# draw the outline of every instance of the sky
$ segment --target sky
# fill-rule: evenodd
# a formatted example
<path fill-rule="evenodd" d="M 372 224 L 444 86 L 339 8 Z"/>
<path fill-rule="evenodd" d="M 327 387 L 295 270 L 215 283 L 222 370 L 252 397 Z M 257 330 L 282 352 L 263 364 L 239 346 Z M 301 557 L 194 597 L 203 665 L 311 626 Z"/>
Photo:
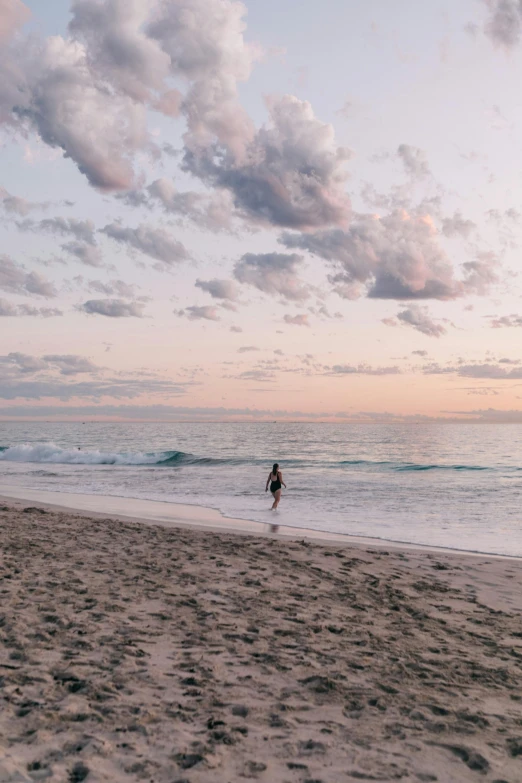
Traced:
<path fill-rule="evenodd" d="M 0 419 L 93 420 L 203 420 L 417 421 L 440 419 L 493 422 L 522 421 L 522 288 L 520 254 L 522 239 L 522 168 L 519 152 L 522 123 L 522 5 L 516 0 L 366 0 L 244 0 L 0 0 Z"/>

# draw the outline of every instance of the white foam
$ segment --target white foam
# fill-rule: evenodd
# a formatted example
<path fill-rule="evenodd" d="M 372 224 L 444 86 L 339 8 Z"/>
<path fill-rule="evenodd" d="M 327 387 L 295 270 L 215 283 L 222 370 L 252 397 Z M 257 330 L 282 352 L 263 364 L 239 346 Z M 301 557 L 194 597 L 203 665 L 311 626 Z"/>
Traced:
<path fill-rule="evenodd" d="M 30 463 L 65 464 L 79 464 L 94 465 L 98 464 L 119 465 L 137 465 L 156 464 L 162 455 L 158 454 L 105 452 L 97 450 L 64 449 L 53 442 L 37 444 L 22 444 L 10 447 L 0 452 L 0 461 Z"/>

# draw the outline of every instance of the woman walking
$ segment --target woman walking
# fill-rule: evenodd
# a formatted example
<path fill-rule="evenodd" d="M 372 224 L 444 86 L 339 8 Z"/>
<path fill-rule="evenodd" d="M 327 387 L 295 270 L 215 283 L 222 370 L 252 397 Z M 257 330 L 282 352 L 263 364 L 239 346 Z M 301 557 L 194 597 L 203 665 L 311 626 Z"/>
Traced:
<path fill-rule="evenodd" d="M 267 492 L 270 484 L 270 490 L 274 498 L 274 501 L 271 510 L 276 510 L 281 498 L 282 489 L 280 488 L 284 486 L 286 490 L 286 484 L 284 483 L 281 471 L 279 469 L 279 464 L 275 463 L 271 472 L 268 477 L 265 490 Z"/>

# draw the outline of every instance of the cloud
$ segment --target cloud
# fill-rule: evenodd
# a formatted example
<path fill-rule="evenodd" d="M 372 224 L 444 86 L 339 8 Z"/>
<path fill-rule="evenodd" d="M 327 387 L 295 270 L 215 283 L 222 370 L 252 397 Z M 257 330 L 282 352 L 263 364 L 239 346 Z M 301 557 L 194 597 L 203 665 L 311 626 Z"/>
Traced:
<path fill-rule="evenodd" d="M 69 355 L 46 355 L 42 357 L 44 361 L 49 363 L 50 366 L 57 367 L 62 375 L 69 376 L 84 373 L 96 372 L 99 368 L 89 359 L 81 356 L 67 354 Z"/>
<path fill-rule="evenodd" d="M 448 413 L 453 415 L 464 416 L 481 421 L 497 422 L 516 423 L 522 423 L 522 410 L 501 410 L 490 408 L 486 409 L 478 409 L 467 411 L 444 411 L 444 413 Z"/>
<path fill-rule="evenodd" d="M 495 318 L 491 320 L 490 325 L 492 328 L 515 327 L 522 327 L 522 316 L 515 314 L 511 314 L 511 315 Z"/>
<path fill-rule="evenodd" d="M 300 301 L 305 299 L 310 295 L 307 286 L 299 279 L 298 270 L 302 263 L 302 256 L 295 254 L 285 254 L 277 253 L 257 254 L 247 253 L 234 266 L 234 276 L 239 282 L 250 285 L 267 294 L 278 295 L 292 301 Z"/>
<path fill-rule="evenodd" d="M 394 375 L 401 374 L 401 370 L 397 366 L 385 367 L 380 367 L 374 368 L 366 364 L 352 365 L 343 364 L 343 365 L 325 366 L 326 374 L 331 375 L 371 375 L 375 376 L 388 375 Z"/>
<path fill-rule="evenodd" d="M 285 231 L 279 240 L 288 248 L 299 248 L 326 260 L 334 270 L 329 279 L 337 293 L 344 298 L 354 299 L 364 295 L 373 298 L 406 300 L 413 299 L 452 299 L 473 293 L 480 293 L 496 279 L 492 269 L 496 263 L 496 258 L 485 254 L 463 265 L 464 273 L 462 280 L 455 279 L 453 266 L 437 239 L 438 233 L 429 215 L 415 215 L 398 209 L 383 218 L 376 215 L 359 215 L 348 231 L 335 229 L 309 234 L 291 234 Z"/>
<path fill-rule="evenodd" d="M 138 192 L 122 197 L 129 203 L 135 202 L 136 206 L 143 205 L 151 207 L 150 201 L 159 202 L 167 213 L 196 222 L 199 227 L 216 232 L 227 230 L 231 230 L 234 210 L 231 194 L 227 191 L 221 189 L 214 193 L 204 194 L 192 191 L 182 192 L 177 192 L 171 180 L 162 178 L 155 180 L 147 189 L 149 199 L 142 193 Z"/>
<path fill-rule="evenodd" d="M 0 317 L 16 317 L 31 316 L 49 318 L 47 317 L 63 316 L 63 312 L 60 309 L 43 307 L 38 308 L 25 304 L 15 305 L 0 297 Z"/>
<path fill-rule="evenodd" d="M 297 314 L 293 316 L 286 314 L 284 317 L 285 324 L 310 327 L 309 318 L 308 314 Z"/>
<path fill-rule="evenodd" d="M 102 397 L 125 398 L 136 398 L 153 395 L 168 397 L 185 394 L 192 382 L 181 383 L 158 377 L 148 372 L 138 372 L 130 373 L 126 376 L 120 372 L 111 377 L 107 369 L 99 367 L 86 357 L 73 354 L 50 354 L 39 357 L 16 352 L 0 357 L 0 398 L 7 399 L 25 398 L 30 399 L 55 398 L 62 401 L 77 398 L 99 401 Z M 76 381 L 78 375 L 92 376 L 86 380 Z"/>
<path fill-rule="evenodd" d="M 260 54 L 260 48 L 245 41 L 243 35 L 246 10 L 244 3 L 231 0 L 177 0 L 177 2 L 162 3 L 148 28 L 148 35 L 158 42 L 170 58 L 173 76 L 188 81 L 190 87 L 183 97 L 181 109 L 187 121 L 188 131 L 185 136 L 185 143 L 192 149 L 207 147 L 213 139 L 226 146 L 236 155 L 241 154 L 252 133 L 252 123 L 238 102 L 237 84 L 249 78 L 253 64 Z"/>
<path fill-rule="evenodd" d="M 238 380 L 265 382 L 271 381 L 275 378 L 275 374 L 273 372 L 262 369 L 250 369 L 233 376 L 226 376 Z"/>
<path fill-rule="evenodd" d="M 19 405 L 0 408 L 0 416 L 10 417 L 30 416 L 56 418 L 66 418 L 70 416 L 86 418 L 91 416 L 101 418 L 106 417 L 119 418 L 127 420 L 138 419 L 165 421 L 171 420 L 178 421 L 199 419 L 205 421 L 214 421 L 225 420 L 229 418 L 238 418 L 242 420 L 255 420 L 266 419 L 273 422 L 274 418 L 307 419 L 313 420 L 323 418 L 323 414 L 281 409 L 234 408 L 216 407 L 196 407 L 165 405 L 166 404 L 128 405 L 100 404 L 96 405 L 53 406 L 49 405 Z M 179 393 L 186 393 L 183 389 Z"/>
<path fill-rule="evenodd" d="M 425 152 L 420 148 L 404 144 L 400 144 L 397 150 L 397 154 L 401 161 L 407 174 L 414 179 L 421 180 L 427 178 L 431 174 Z"/>
<path fill-rule="evenodd" d="M 145 28 L 150 19 L 150 10 L 158 8 L 158 2 L 125 2 L 121 0 L 106 0 L 102 3 L 96 0 L 74 0 L 71 7 L 72 17 L 68 30 L 76 39 L 84 44 L 89 63 L 116 89 L 139 103 L 148 103 L 165 109 L 168 95 L 164 94 L 164 82 L 170 71 L 170 59 L 168 54 L 162 50 L 160 43 L 149 36 Z"/>
<path fill-rule="evenodd" d="M 40 358 L 17 352 L 11 352 L 6 356 L 0 357 L 0 363 L 15 365 L 18 370 L 23 373 L 32 373 L 47 369 L 48 367 L 48 363 Z"/>
<path fill-rule="evenodd" d="M 135 192 L 136 184 L 134 165 L 138 152 L 160 153 L 147 129 L 147 108 L 172 116 L 181 114 L 187 123 L 184 138 L 184 168 L 215 188 L 229 193 L 229 203 L 219 196 L 204 197 L 167 191 L 164 181 L 151 195 L 162 200 L 165 208 L 202 222 L 214 231 L 230 224 L 231 200 L 247 220 L 257 223 L 303 229 L 346 224 L 351 206 L 344 189 L 348 151 L 336 145 L 332 126 L 317 120 L 309 103 L 288 95 L 268 101 L 270 122 L 258 131 L 238 100 L 238 84 L 248 79 L 261 50 L 244 39 L 246 6 L 237 0 L 151 0 L 147 3 L 118 0 L 74 0 L 67 35 L 40 39 L 34 36 L 7 48 L 0 66 L 0 118 L 22 137 L 34 130 L 46 145 L 62 150 L 94 187 L 102 191 Z"/>
<path fill-rule="evenodd" d="M 144 303 L 137 301 L 125 301 L 121 299 L 99 299 L 97 300 L 89 300 L 78 306 L 78 309 L 88 314 L 97 314 L 113 318 L 130 317 L 134 317 L 143 318 Z"/>
<path fill-rule="evenodd" d="M 240 327 L 234 325 L 230 327 L 230 331 L 234 333 L 242 333 L 243 331 L 244 330 Z"/>
<path fill-rule="evenodd" d="M 12 195 L 2 187 L 0 187 L 0 202 L 3 208 L 6 212 L 18 215 L 24 217 L 34 210 L 45 209 L 49 206 L 49 202 L 31 202 L 23 198 Z M 1 39 L 1 4 L 2 0 L 0 0 L 0 41 Z"/>
<path fill-rule="evenodd" d="M 413 352 L 412 350 L 412 355 L 416 355 L 424 358 L 425 357 L 428 355 L 428 351 L 424 350 L 414 350 Z"/>
<path fill-rule="evenodd" d="M 490 14 L 484 28 L 486 35 L 496 44 L 510 49 L 520 42 L 522 30 L 522 6 L 518 0 L 489 0 Z"/>
<path fill-rule="evenodd" d="M 427 308 L 413 305 L 397 314 L 397 319 L 403 324 L 410 326 L 421 333 L 431 337 L 439 337 L 446 334 L 447 330 L 440 324 L 435 323 L 430 316 Z"/>
<path fill-rule="evenodd" d="M 114 398 L 137 398 L 149 394 L 160 394 L 168 397 L 185 395 L 188 391 L 184 385 L 167 381 L 150 379 L 146 381 L 139 379 L 114 378 L 84 381 L 66 382 L 61 378 L 54 379 L 28 380 L 1 377 L 0 382 L 0 399 L 14 399 L 18 398 L 31 399 L 56 398 L 58 400 L 66 401 L 77 398 L 82 398 L 88 400 L 98 400 L 105 397 Z M 63 408 L 57 407 L 56 411 L 60 410 L 63 416 Z"/>
<path fill-rule="evenodd" d="M 182 112 L 188 125 L 184 141 L 192 149 L 207 146 L 214 139 L 238 154 L 252 134 L 252 123 L 238 102 L 237 83 L 247 79 L 260 50 L 243 39 L 245 5 L 234 0 L 151 0 L 147 3 L 118 0 L 73 0 L 67 38 L 56 36 L 43 40 L 32 38 L 9 50 L 8 57 L 4 58 L 0 102 L 3 106 L 2 114 L 22 132 L 28 127 L 35 130 L 47 145 L 60 148 L 71 158 L 93 186 L 106 191 L 131 189 L 134 183 L 133 159 L 137 152 L 152 147 L 145 125 L 147 106 L 171 117 Z M 9 18 L 8 33 L 19 20 Z M 172 85 L 186 86 L 185 95 Z"/>
<path fill-rule="evenodd" d="M 182 243 L 178 241 L 164 229 L 156 228 L 143 224 L 135 228 L 125 227 L 119 223 L 114 222 L 107 225 L 101 230 L 105 235 L 119 243 L 125 245 L 161 262 L 164 266 L 170 266 L 187 260 L 191 257 Z"/>
<path fill-rule="evenodd" d="M 453 217 L 447 218 L 443 218 L 442 223 L 442 232 L 445 236 L 450 237 L 461 236 L 465 238 L 468 238 L 472 231 L 476 229 L 476 225 L 473 221 L 463 218 L 461 213 L 457 211 L 454 213 Z"/>
<path fill-rule="evenodd" d="M 344 163 L 350 156 L 347 150 L 336 146 L 333 127 L 319 121 L 314 115 L 311 105 L 287 94 L 278 100 L 271 100 L 268 105 L 271 122 L 269 127 L 260 129 L 247 147 L 244 155 L 238 158 L 216 144 L 196 154 L 189 150 L 184 153 L 184 169 L 199 177 L 208 185 L 228 190 L 232 193 L 235 207 L 249 220 L 257 223 L 299 229 L 309 229 L 346 224 L 350 216 L 350 202 L 344 190 L 345 178 Z"/>
<path fill-rule="evenodd" d="M 62 249 L 74 256 L 77 260 L 86 265 L 97 268 L 103 266 L 103 261 L 100 249 L 96 246 L 81 242 L 73 242 L 75 241 L 62 244 Z"/>
<path fill-rule="evenodd" d="M 238 350 L 237 352 L 239 353 L 256 352 L 260 350 L 257 346 L 241 346 Z"/>
<path fill-rule="evenodd" d="M 145 108 L 125 95 L 118 93 L 102 74 L 95 71 L 85 46 L 77 40 L 55 36 L 42 41 L 32 37 L 23 44 L 19 42 L 6 51 L 1 65 L 3 86 L 0 90 L 0 113 L 12 128 L 22 134 L 33 129 L 47 146 L 61 149 L 66 157 L 71 158 L 93 186 L 104 191 L 132 188 L 134 177 L 132 159 L 137 150 L 142 149 L 149 143 L 145 125 Z"/>
<path fill-rule="evenodd" d="M 480 295 L 486 294 L 494 284 L 498 282 L 498 275 L 496 269 L 498 265 L 498 260 L 496 256 L 493 252 L 483 252 L 478 254 L 474 261 L 463 262 L 462 267 L 465 274 L 465 278 L 463 284 L 469 293 Z"/>
<path fill-rule="evenodd" d="M 202 290 L 210 294 L 214 298 L 233 302 L 237 300 L 238 292 L 236 284 L 232 280 L 214 279 L 206 281 L 197 279 L 195 285 Z"/>
<path fill-rule="evenodd" d="M 23 266 L 15 262 L 7 256 L 0 254 L 0 289 L 6 291 L 17 294 L 31 294 L 51 298 L 57 296 L 57 291 L 53 283 L 37 272 L 27 272 Z"/>
<path fill-rule="evenodd" d="M 467 365 L 462 365 L 457 368 L 458 375 L 462 377 L 477 378 L 506 379 L 522 379 L 522 368 L 516 368 L 511 370 L 507 370 L 494 364 L 486 363 L 481 364 Z"/>
<path fill-rule="evenodd" d="M 90 280 L 86 286 L 86 290 L 91 292 L 103 294 L 109 296 L 125 297 L 130 298 L 134 297 L 137 287 L 133 284 L 129 284 L 122 280 L 111 280 L 108 284 L 98 280 Z M 75 280 L 81 283 L 83 282 L 83 278 L 75 278 Z"/>
<path fill-rule="evenodd" d="M 183 310 L 175 311 L 178 315 L 187 317 L 191 320 L 205 320 L 218 321 L 220 320 L 217 308 L 213 306 L 189 306 Z"/>
<path fill-rule="evenodd" d="M 460 377 L 480 379 L 511 380 L 518 380 L 522 379 L 522 367 L 516 367 L 510 370 L 496 364 L 490 362 L 474 363 L 442 366 L 437 364 L 432 364 L 426 365 L 423 369 L 423 373 L 427 375 L 455 374 Z"/>
<path fill-rule="evenodd" d="M 391 211 L 410 208 L 412 201 L 412 189 L 410 183 L 392 186 L 388 193 L 384 194 L 377 191 L 374 185 L 367 182 L 362 185 L 360 193 L 362 200 L 369 206 L 377 210 L 384 210 Z"/>
<path fill-rule="evenodd" d="M 0 358 L 0 363 L 9 364 L 13 365 L 21 372 L 25 374 L 46 371 L 52 369 L 58 369 L 63 376 L 75 375 L 81 373 L 87 373 L 96 372 L 99 368 L 87 358 L 76 355 L 48 355 L 41 357 L 37 357 L 17 352 L 12 352 L 5 356 Z"/>
<path fill-rule="evenodd" d="M 18 228 L 23 231 L 41 232 L 73 238 L 72 240 L 63 244 L 62 249 L 72 255 L 83 264 L 94 267 L 99 267 L 103 265 L 101 252 L 96 243 L 95 226 L 92 221 L 73 218 L 54 217 L 36 221 L 26 219 L 17 223 Z"/>
<path fill-rule="evenodd" d="M 93 222 L 89 220 L 83 220 L 72 218 L 54 217 L 36 221 L 27 219 L 18 223 L 18 227 L 22 230 L 27 230 L 75 237 L 78 240 L 94 245 L 96 244 L 95 235 L 95 227 Z"/>

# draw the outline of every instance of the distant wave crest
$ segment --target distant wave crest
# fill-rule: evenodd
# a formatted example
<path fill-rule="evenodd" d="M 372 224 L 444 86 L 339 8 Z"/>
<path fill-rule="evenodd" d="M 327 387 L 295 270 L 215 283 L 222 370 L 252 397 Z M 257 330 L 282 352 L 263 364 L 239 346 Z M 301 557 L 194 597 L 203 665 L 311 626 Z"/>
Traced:
<path fill-rule="evenodd" d="M 10 462 L 33 463 L 91 465 L 140 466 L 161 466 L 165 467 L 207 465 L 246 465 L 257 466 L 268 465 L 267 460 L 250 457 L 217 458 L 213 457 L 203 457 L 177 450 L 170 450 L 158 452 L 110 452 L 77 448 L 64 448 L 54 443 L 50 442 L 37 444 L 22 444 L 4 447 L 0 447 L 0 461 Z M 480 471 L 491 470 L 495 468 L 476 465 L 450 464 L 422 464 L 392 461 L 377 461 L 358 459 L 335 462 L 305 459 L 289 459 L 283 464 L 288 468 L 302 468 L 309 467 L 327 469 L 363 469 L 381 471 L 409 472 L 442 471 Z"/>
<path fill-rule="evenodd" d="M 380 468 L 398 472 L 407 472 L 439 470 L 460 471 L 478 471 L 491 470 L 491 468 L 485 466 L 453 464 L 428 464 L 406 463 L 387 461 L 355 460 L 344 460 L 338 464 L 345 466 L 364 466 Z"/>

